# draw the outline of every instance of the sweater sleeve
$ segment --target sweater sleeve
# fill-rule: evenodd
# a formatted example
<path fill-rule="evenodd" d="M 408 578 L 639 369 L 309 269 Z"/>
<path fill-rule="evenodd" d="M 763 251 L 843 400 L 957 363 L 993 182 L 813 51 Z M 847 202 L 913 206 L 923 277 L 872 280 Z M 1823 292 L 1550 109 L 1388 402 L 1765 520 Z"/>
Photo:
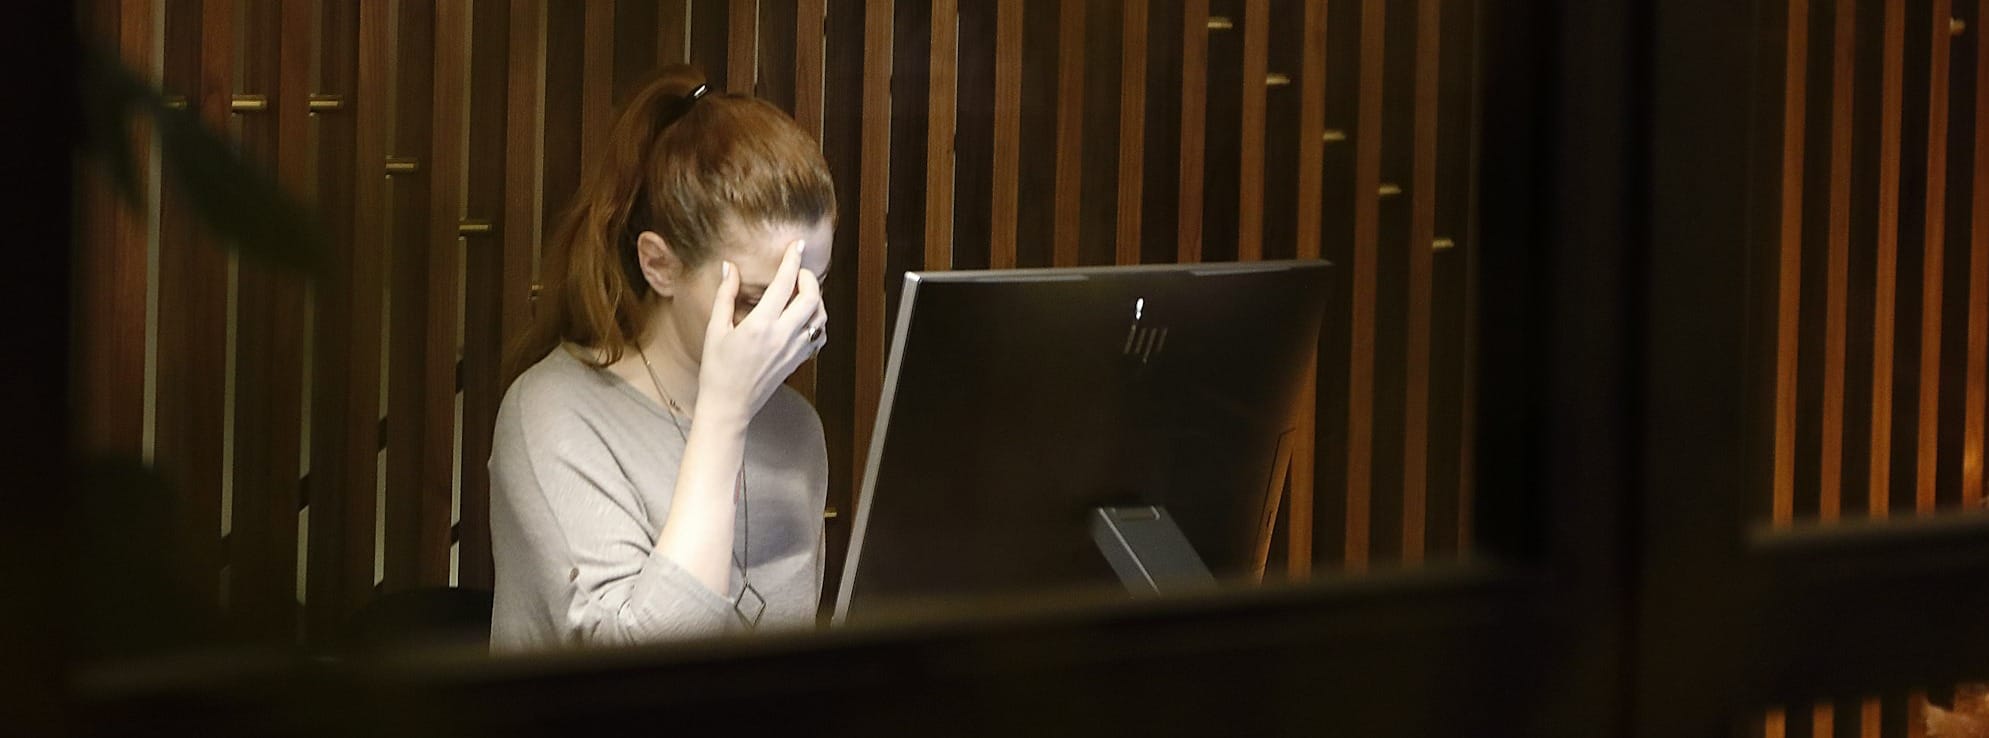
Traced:
<path fill-rule="evenodd" d="M 656 549 L 650 522 L 639 494 L 597 431 L 572 413 L 553 412 L 529 421 L 514 417 L 520 449 L 513 463 L 493 465 L 493 489 L 512 497 L 530 559 L 540 562 L 554 575 L 541 578 L 529 601 L 560 627 L 572 645 L 622 645 L 725 633 L 733 620 L 731 602 L 698 581 Z"/>

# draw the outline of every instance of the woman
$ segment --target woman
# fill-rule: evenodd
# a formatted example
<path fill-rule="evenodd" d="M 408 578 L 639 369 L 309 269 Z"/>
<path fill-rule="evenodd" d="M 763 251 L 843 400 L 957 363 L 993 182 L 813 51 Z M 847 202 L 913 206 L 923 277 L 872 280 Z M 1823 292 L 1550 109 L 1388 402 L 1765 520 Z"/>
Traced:
<path fill-rule="evenodd" d="M 538 302 L 535 325 L 514 356 L 514 366 L 529 365 L 508 388 L 498 414 L 491 459 L 491 523 L 496 577 L 491 650 L 502 653 L 562 646 L 628 644 L 749 630 L 813 625 L 822 581 L 822 522 L 827 464 L 821 423 L 810 405 L 781 382 L 827 340 L 818 277 L 829 265 L 835 213 L 833 186 L 816 142 L 773 105 L 748 96 L 709 93 L 689 67 L 674 67 L 632 97 L 612 127 L 604 161 L 594 162 L 554 240 L 567 261 L 551 296 Z"/>

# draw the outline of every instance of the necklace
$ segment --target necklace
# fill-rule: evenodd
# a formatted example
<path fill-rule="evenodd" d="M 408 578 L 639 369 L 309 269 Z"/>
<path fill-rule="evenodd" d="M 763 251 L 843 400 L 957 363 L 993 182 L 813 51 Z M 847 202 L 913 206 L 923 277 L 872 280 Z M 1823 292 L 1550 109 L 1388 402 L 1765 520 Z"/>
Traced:
<path fill-rule="evenodd" d="M 736 619 L 748 630 L 755 629 L 766 608 L 765 599 L 750 582 L 747 562 L 750 557 L 750 502 L 745 486 L 743 450 L 742 458 L 735 482 L 735 501 L 739 504 L 742 524 L 742 545 L 734 550 L 732 560 L 739 570 L 742 588 L 732 602 Z M 688 434 L 679 417 L 690 418 L 663 388 L 641 347 L 637 344 L 636 349 L 654 386 L 666 406 L 666 412 L 684 445 L 688 449 Z"/>

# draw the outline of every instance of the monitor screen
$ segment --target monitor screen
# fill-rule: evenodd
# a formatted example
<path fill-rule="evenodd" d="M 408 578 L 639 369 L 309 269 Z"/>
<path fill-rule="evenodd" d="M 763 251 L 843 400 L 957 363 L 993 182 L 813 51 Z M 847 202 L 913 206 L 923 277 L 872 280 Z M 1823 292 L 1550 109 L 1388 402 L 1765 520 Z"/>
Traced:
<path fill-rule="evenodd" d="M 1281 457 L 1289 458 L 1298 398 L 1315 354 L 1328 284 L 1326 262 L 1311 260 L 1221 264 L 906 273 L 835 616 L 842 623 L 884 608 L 1123 584 L 1096 530 L 1100 509 L 1155 511 L 1170 520 L 1215 581 L 1253 580 L 1262 570 L 1278 500 Z"/>

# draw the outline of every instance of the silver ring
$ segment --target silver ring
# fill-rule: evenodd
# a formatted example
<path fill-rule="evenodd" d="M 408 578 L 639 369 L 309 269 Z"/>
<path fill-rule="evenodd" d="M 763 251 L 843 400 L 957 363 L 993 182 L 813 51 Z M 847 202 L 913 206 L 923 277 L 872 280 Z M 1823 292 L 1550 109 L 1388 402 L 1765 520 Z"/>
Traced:
<path fill-rule="evenodd" d="M 823 335 L 825 326 L 821 325 L 817 325 L 810 331 L 809 336 L 810 340 L 813 341 L 820 340 Z"/>

